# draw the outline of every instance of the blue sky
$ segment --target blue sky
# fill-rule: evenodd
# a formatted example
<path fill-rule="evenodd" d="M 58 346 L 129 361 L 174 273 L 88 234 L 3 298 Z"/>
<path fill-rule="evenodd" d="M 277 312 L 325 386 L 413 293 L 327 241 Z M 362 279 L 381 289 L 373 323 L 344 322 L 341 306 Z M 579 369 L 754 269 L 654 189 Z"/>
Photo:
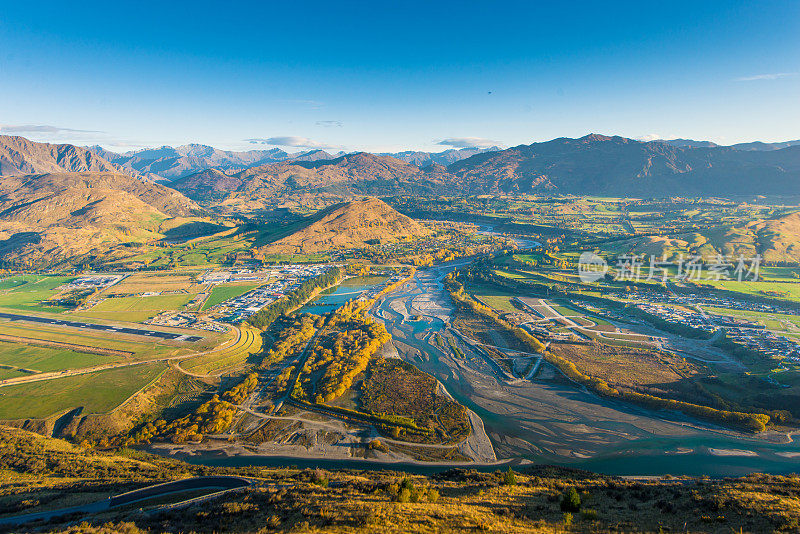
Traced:
<path fill-rule="evenodd" d="M 649 136 L 707 139 L 726 144 L 757 139 L 771 141 L 800 138 L 800 2 L 402 2 L 160 2 L 0 2 L 0 133 L 17 134 L 41 141 L 99 144 L 115 150 L 196 142 L 231 149 L 264 148 L 393 151 L 407 149 L 440 150 L 453 146 L 496 144 L 510 146 L 563 136 L 576 137 L 592 132 L 642 138 Z"/>

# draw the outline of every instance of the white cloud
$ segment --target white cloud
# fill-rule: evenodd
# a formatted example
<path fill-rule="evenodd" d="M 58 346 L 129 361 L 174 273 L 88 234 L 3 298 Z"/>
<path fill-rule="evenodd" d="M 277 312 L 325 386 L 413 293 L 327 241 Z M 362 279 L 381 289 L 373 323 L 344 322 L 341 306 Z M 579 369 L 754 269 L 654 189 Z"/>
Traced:
<path fill-rule="evenodd" d="M 794 72 L 792 73 L 777 73 L 761 74 L 743 77 L 737 78 L 736 81 L 750 81 L 771 80 L 775 80 L 795 76 L 799 73 Z"/>
<path fill-rule="evenodd" d="M 344 124 L 340 121 L 334 120 L 324 120 L 320 121 L 316 121 L 316 125 L 320 126 L 329 127 L 342 127 L 343 125 Z"/>
<path fill-rule="evenodd" d="M 307 107 L 313 109 L 321 109 L 325 104 L 320 101 L 309 99 L 286 99 L 284 100 L 280 100 L 279 102 L 287 104 L 296 105 Z"/>
<path fill-rule="evenodd" d="M 434 141 L 439 145 L 450 146 L 456 148 L 483 148 L 500 144 L 496 141 L 477 137 L 462 137 L 460 138 L 448 138 L 438 141 Z"/>
<path fill-rule="evenodd" d="M 648 142 L 665 139 L 660 135 L 655 133 L 650 133 L 652 134 L 647 134 L 636 138 L 637 140 L 645 142 Z"/>
<path fill-rule="evenodd" d="M 246 139 L 244 140 L 252 144 L 263 144 L 276 146 L 309 148 L 320 149 L 326 149 L 339 148 L 339 147 L 316 141 L 304 137 L 292 136 L 276 136 L 278 137 L 262 138 L 256 138 Z"/>
<path fill-rule="evenodd" d="M 0 127 L 0 133 L 16 135 L 55 135 L 94 134 L 100 134 L 105 132 L 100 131 L 65 128 L 48 125 L 14 125 L 2 124 Z"/>

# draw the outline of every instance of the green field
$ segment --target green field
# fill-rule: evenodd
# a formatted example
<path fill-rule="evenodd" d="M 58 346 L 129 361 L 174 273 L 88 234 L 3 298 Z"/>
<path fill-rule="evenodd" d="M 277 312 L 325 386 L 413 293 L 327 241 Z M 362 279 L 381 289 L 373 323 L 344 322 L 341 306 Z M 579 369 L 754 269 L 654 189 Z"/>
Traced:
<path fill-rule="evenodd" d="M 556 311 L 562 315 L 567 317 L 574 316 L 582 316 L 583 313 L 562 305 L 554 304 L 549 305 Z"/>
<path fill-rule="evenodd" d="M 107 333 L 82 329 L 40 325 L 21 322 L 10 322 L 0 320 L 0 334 L 16 336 L 33 339 L 82 345 L 93 347 L 119 350 L 134 353 L 125 357 L 136 360 L 175 356 L 208 350 L 220 344 L 229 335 L 206 332 L 202 333 L 203 339 L 194 343 L 176 343 L 161 342 L 137 336 L 111 335 Z M 107 359 L 113 356 L 102 356 Z"/>
<path fill-rule="evenodd" d="M 15 378 L 21 376 L 27 376 L 31 374 L 14 369 L 11 369 L 3 367 L 0 367 L 0 380 L 3 380 L 11 378 Z"/>
<path fill-rule="evenodd" d="M 73 279 L 73 277 L 55 276 L 22 275 L 8 278 L 0 281 L 0 307 L 23 311 L 47 311 L 56 312 L 63 311 L 64 308 L 40 304 L 55 295 L 55 288 Z"/>
<path fill-rule="evenodd" d="M 107 413 L 154 379 L 167 367 L 161 363 L 150 363 L 69 377 L 4 387 L 0 387 L 0 419 L 43 418 L 72 408 L 83 407 L 83 413 Z"/>
<path fill-rule="evenodd" d="M 162 311 L 173 310 L 180 310 L 197 295 L 193 293 L 187 294 L 175 294 L 140 297 L 136 296 L 132 297 L 110 298 L 102 301 L 88 310 L 79 312 L 81 316 L 123 321 L 140 322 L 153 316 Z"/>
<path fill-rule="evenodd" d="M 185 243 L 175 245 L 167 249 L 159 248 L 131 258 L 126 258 L 124 262 L 139 261 L 151 266 L 166 267 L 181 267 L 190 266 L 211 267 L 223 264 L 228 261 L 230 254 L 242 251 L 274 241 L 279 236 L 288 235 L 290 227 L 285 227 L 273 229 L 264 225 L 263 229 L 237 233 L 223 233 L 211 236 L 191 240 Z M 328 258 L 327 254 L 294 255 L 288 254 L 270 254 L 265 256 L 265 261 L 272 262 L 286 261 L 299 263 L 303 262 L 320 261 Z M 299 228 L 303 224 L 299 224 L 295 226 Z"/>
<path fill-rule="evenodd" d="M 767 313 L 754 311 L 733 309 L 729 308 L 720 308 L 708 306 L 701 307 L 709 313 L 734 316 L 746 318 L 763 322 L 768 328 L 785 330 L 779 321 L 788 321 L 800 328 L 800 315 L 792 315 L 773 313 Z M 775 328 L 769 325 L 776 325 L 779 327 Z"/>
<path fill-rule="evenodd" d="M 473 281 L 467 285 L 467 290 L 475 297 L 482 301 L 489 306 L 501 312 L 515 312 L 519 310 L 511 303 L 511 299 L 517 295 L 496 286 Z"/>
<path fill-rule="evenodd" d="M 473 295 L 497 311 L 511 313 L 518 311 L 511 302 L 512 297 L 499 295 L 479 294 L 475 294 Z"/>
<path fill-rule="evenodd" d="M 716 288 L 752 295 L 774 298 L 780 298 L 795 301 L 800 301 L 800 283 L 782 282 L 768 282 L 760 281 L 756 282 L 748 281 L 733 281 L 723 280 L 721 281 L 701 281 L 701 283 L 710 285 Z"/>
<path fill-rule="evenodd" d="M 26 284 L 31 277 L 21 276 L 16 276 L 0 280 L 0 291 L 18 289 L 22 286 Z"/>
<path fill-rule="evenodd" d="M 770 267 L 762 266 L 759 270 L 759 279 L 767 281 L 771 280 L 782 281 L 800 281 L 800 267 Z"/>
<path fill-rule="evenodd" d="M 519 261 L 527 262 L 538 263 L 542 261 L 544 257 L 542 254 L 534 253 L 532 254 L 513 254 L 513 258 Z"/>
<path fill-rule="evenodd" d="M 210 295 L 200 310 L 206 310 L 229 299 L 237 297 L 259 286 L 261 284 L 230 284 L 218 285 L 213 288 Z"/>
<path fill-rule="evenodd" d="M 59 371 L 67 369 L 74 369 L 94 366 L 119 361 L 120 357 L 83 353 L 65 349 L 32 346 L 16 343 L 0 342 L 0 364 L 32 370 L 44 372 Z"/>
<path fill-rule="evenodd" d="M 493 270 L 494 274 L 507 278 L 516 279 L 527 279 L 530 277 L 517 273 L 512 273 L 507 271 L 501 270 Z"/>

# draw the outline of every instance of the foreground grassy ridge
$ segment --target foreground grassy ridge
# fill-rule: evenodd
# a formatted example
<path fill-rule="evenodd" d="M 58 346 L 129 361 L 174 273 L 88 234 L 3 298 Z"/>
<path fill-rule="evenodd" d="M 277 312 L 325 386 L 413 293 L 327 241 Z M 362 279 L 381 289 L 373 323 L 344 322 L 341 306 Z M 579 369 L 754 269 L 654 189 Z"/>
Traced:
<path fill-rule="evenodd" d="M 684 478 L 635 481 L 540 465 L 510 474 L 505 470 L 488 473 L 454 470 L 430 477 L 410 476 L 391 471 L 335 471 L 283 469 L 259 467 L 221 468 L 198 466 L 127 450 L 115 455 L 91 451 L 60 441 L 17 430 L 0 428 L 0 517 L 55 509 L 92 502 L 138 487 L 187 476 L 222 474 L 252 477 L 257 483 L 251 488 L 177 510 L 142 514 L 137 507 L 150 511 L 171 501 L 149 502 L 80 519 L 65 517 L 46 524 L 0 527 L 7 532 L 135 533 L 144 532 L 343 532 L 601 532 L 795 532 L 800 524 L 800 478 L 761 475 L 719 480 Z M 580 503 L 568 513 L 562 510 L 564 495 L 573 491 Z"/>

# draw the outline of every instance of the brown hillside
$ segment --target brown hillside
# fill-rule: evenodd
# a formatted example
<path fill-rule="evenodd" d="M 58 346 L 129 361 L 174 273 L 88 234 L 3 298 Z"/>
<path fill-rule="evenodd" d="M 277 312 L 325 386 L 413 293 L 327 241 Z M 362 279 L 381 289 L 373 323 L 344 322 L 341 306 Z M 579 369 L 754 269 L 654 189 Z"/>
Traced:
<path fill-rule="evenodd" d="M 741 151 L 726 147 L 707 147 L 693 148 L 673 146 L 662 142 L 642 142 L 617 136 L 591 134 L 578 139 L 562 138 L 475 155 L 450 165 L 447 172 L 456 176 L 463 189 L 476 193 L 567 193 L 581 195 L 635 196 L 643 197 L 685 195 L 691 196 L 769 194 L 797 194 L 800 189 L 800 147 L 795 146 L 766 152 Z"/>
<path fill-rule="evenodd" d="M 309 224 L 302 229 L 265 247 L 265 251 L 289 253 L 310 253 L 334 249 L 343 249 L 361 247 L 375 240 L 385 243 L 404 238 L 427 235 L 429 231 L 410 218 L 397 212 L 381 200 L 374 198 L 337 204 L 324 209 L 309 218 Z"/>
<path fill-rule="evenodd" d="M 765 262 L 800 262 L 800 212 L 795 212 L 772 219 L 757 219 L 740 226 L 734 225 L 724 225 L 670 237 L 662 236 L 648 236 L 638 237 L 622 243 L 623 249 L 627 251 L 659 257 L 676 258 L 680 255 L 700 255 L 708 259 L 721 255 L 731 258 L 744 257 L 748 259 L 759 253 Z"/>
<path fill-rule="evenodd" d="M 152 183 L 146 183 L 128 175 L 107 173 L 58 173 L 51 174 L 4 177 L 0 182 L 0 258 L 6 261 L 26 261 L 33 264 L 57 262 L 90 254 L 106 254 L 108 250 L 122 243 L 140 243 L 163 237 L 160 231 L 165 221 L 170 220 L 169 226 L 199 209 L 196 204 L 174 190 Z"/>
<path fill-rule="evenodd" d="M 760 251 L 766 261 L 786 261 L 795 262 L 800 261 L 800 212 L 795 212 L 777 219 L 761 222 L 755 225 Z"/>
<path fill-rule="evenodd" d="M 41 173 L 74 172 L 120 172 L 120 168 L 87 149 L 68 144 L 55 144 L 34 142 L 22 137 L 0 135 L 0 175 L 21 175 Z"/>
<path fill-rule="evenodd" d="M 370 195 L 375 196 L 444 192 L 445 181 L 441 172 L 425 173 L 417 167 L 389 156 L 381 156 L 365 153 L 343 155 L 337 158 L 313 161 L 289 161 L 258 166 L 233 174 L 227 174 L 217 171 L 204 171 L 173 182 L 172 187 L 201 203 L 223 198 L 222 205 L 233 211 L 248 211 L 260 209 L 268 205 L 279 205 L 321 207 Z"/>

